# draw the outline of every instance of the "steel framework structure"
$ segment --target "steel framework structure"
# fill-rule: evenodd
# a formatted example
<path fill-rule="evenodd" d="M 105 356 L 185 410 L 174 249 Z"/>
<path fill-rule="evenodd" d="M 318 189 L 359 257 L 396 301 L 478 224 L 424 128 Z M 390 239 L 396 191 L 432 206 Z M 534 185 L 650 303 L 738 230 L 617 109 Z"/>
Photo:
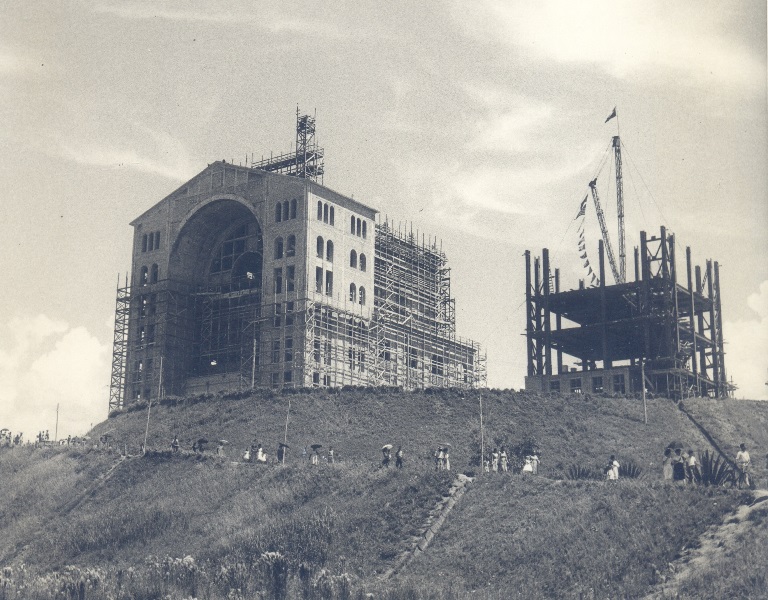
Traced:
<path fill-rule="evenodd" d="M 528 365 L 526 387 L 545 391 L 559 389 L 562 382 L 579 380 L 563 364 L 563 355 L 575 358 L 581 372 L 594 377 L 602 389 L 604 384 L 601 372 L 611 374 L 613 369 L 626 369 L 629 375 L 629 391 L 640 391 L 640 363 L 645 362 L 646 385 L 656 392 L 676 399 L 692 396 L 726 397 L 736 388 L 726 378 L 718 263 L 707 260 L 703 279 L 701 268 L 696 265 L 694 281 L 690 248 L 686 248 L 686 286 L 678 282 L 674 237 L 661 227 L 659 237 L 649 237 L 642 231 L 640 249 L 635 248 L 635 281 L 609 286 L 605 285 L 605 254 L 603 242 L 599 241 L 600 281 L 599 287 L 585 288 L 582 280 L 578 290 L 561 291 L 559 269 L 554 270 L 554 292 L 549 285 L 552 276 L 548 249 L 543 250 L 541 259 L 535 257 L 532 271 L 530 251 L 525 252 L 526 276 L 526 334 Z"/>

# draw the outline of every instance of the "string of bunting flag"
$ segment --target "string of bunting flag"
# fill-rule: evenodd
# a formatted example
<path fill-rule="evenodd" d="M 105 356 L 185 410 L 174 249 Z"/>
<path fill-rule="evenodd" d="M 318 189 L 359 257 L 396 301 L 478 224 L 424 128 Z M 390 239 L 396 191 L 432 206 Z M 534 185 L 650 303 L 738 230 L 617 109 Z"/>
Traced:
<path fill-rule="evenodd" d="M 579 226 L 577 231 L 578 235 L 578 250 L 580 259 L 584 261 L 583 266 L 588 271 L 587 274 L 590 279 L 590 285 L 595 286 L 599 285 L 599 278 L 595 273 L 591 266 L 587 253 L 586 246 L 584 228 L 585 224 L 586 208 L 588 199 L 588 195 L 586 195 L 582 201 L 578 212 L 574 220 L 580 220 Z"/>

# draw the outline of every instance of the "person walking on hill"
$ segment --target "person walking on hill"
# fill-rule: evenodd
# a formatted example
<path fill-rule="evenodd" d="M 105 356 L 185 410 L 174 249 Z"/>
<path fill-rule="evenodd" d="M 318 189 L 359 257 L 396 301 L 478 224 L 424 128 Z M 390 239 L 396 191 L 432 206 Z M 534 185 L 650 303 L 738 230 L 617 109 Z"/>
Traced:
<path fill-rule="evenodd" d="M 608 464 L 606 468 L 606 480 L 619 480 L 619 470 L 620 466 L 619 462 L 615 459 L 615 455 L 611 455 L 609 459 Z"/>
<path fill-rule="evenodd" d="M 176 437 L 175 435 L 171 443 L 171 449 L 173 453 L 178 453 L 180 448 L 180 446 L 177 435 Z"/>
<path fill-rule="evenodd" d="M 444 449 L 444 455 L 443 459 L 444 469 L 448 471 L 450 471 L 451 467 L 450 466 L 450 449 L 447 445 Z"/>
<path fill-rule="evenodd" d="M 530 456 L 526 456 L 524 460 L 524 464 L 522 468 L 522 473 L 533 473 L 533 467 L 532 463 L 531 458 Z"/>
<path fill-rule="evenodd" d="M 491 469 L 494 473 L 498 473 L 499 457 L 499 453 L 498 449 L 494 447 L 492 451 L 491 458 Z"/>
<path fill-rule="evenodd" d="M 333 446 L 329 446 L 328 455 L 328 461 L 331 465 L 335 463 L 335 459 L 334 450 Z"/>
<path fill-rule="evenodd" d="M 316 466 L 319 465 L 319 458 L 320 460 L 319 451 L 319 447 L 314 449 L 314 453 L 311 456 L 310 460 L 311 464 Z"/>
<path fill-rule="evenodd" d="M 736 461 L 739 471 L 738 486 L 741 490 L 743 486 L 750 487 L 750 478 L 749 474 L 750 470 L 751 462 L 750 456 L 745 443 L 741 443 L 739 447 L 740 449 L 736 456 Z"/>
<path fill-rule="evenodd" d="M 508 456 L 504 446 L 502 446 L 500 450 L 499 456 L 501 471 L 505 473 L 508 472 Z"/>
<path fill-rule="evenodd" d="M 532 472 L 535 476 L 536 475 L 538 474 L 538 470 L 540 461 L 536 450 L 535 449 L 532 455 L 531 454 Z"/>
<path fill-rule="evenodd" d="M 395 454 L 396 460 L 396 468 L 401 469 L 403 468 L 403 457 L 404 453 L 400 444 Z"/>
<path fill-rule="evenodd" d="M 673 472 L 673 480 L 676 482 L 681 482 L 685 481 L 685 461 L 682 456 L 682 452 L 681 448 L 676 448 L 673 455 L 671 460 Z"/>
<path fill-rule="evenodd" d="M 672 455 L 672 451 L 670 447 L 666 447 L 662 460 L 662 476 L 664 480 L 672 480 L 673 478 Z"/>
<path fill-rule="evenodd" d="M 699 462 L 695 455 L 693 449 L 688 449 L 688 456 L 686 466 L 686 479 L 689 484 L 693 484 L 698 483 L 701 479 L 701 474 L 699 466 Z"/>
<path fill-rule="evenodd" d="M 391 457 L 391 445 L 387 444 L 382 449 L 383 458 L 382 461 L 382 467 L 388 468 L 390 463 Z"/>

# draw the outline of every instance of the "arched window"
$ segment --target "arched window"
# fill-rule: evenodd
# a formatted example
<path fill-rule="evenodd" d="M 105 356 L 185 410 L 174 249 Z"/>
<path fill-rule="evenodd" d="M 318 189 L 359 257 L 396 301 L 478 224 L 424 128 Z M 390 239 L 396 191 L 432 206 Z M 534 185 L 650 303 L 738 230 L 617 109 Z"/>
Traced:
<path fill-rule="evenodd" d="M 148 281 L 149 273 L 148 267 L 144 266 L 142 266 L 140 273 L 140 284 L 143 286 L 147 285 Z"/>
<path fill-rule="evenodd" d="M 317 240 L 317 256 L 322 259 L 324 256 L 324 250 L 325 246 L 323 237 L 318 235 Z"/>
<path fill-rule="evenodd" d="M 282 213 L 281 204 L 279 201 L 276 205 L 275 210 L 275 222 L 281 222 L 282 218 Z"/>
<path fill-rule="evenodd" d="M 329 224 L 333 226 L 334 224 L 334 207 L 332 206 L 331 205 L 330 210 Z"/>
<path fill-rule="evenodd" d="M 355 303 L 357 300 L 357 292 L 356 287 L 354 283 L 350 283 L 350 292 L 349 296 L 350 302 Z"/>
<path fill-rule="evenodd" d="M 296 199 L 292 199 L 290 203 L 290 218 L 294 220 L 297 216 L 297 201 Z"/>
<path fill-rule="evenodd" d="M 366 301 L 366 295 L 365 288 L 361 286 L 359 289 L 359 301 L 360 305 L 365 305 Z"/>
<path fill-rule="evenodd" d="M 282 236 L 275 239 L 274 256 L 275 259 L 279 259 L 283 258 L 284 245 Z"/>
<path fill-rule="evenodd" d="M 286 257 L 294 257 L 296 253 L 296 235 L 291 235 L 287 237 Z"/>
<path fill-rule="evenodd" d="M 333 258 L 334 258 L 333 254 L 334 250 L 334 245 L 332 241 L 328 239 L 326 247 L 326 258 L 329 262 L 333 262 Z"/>
<path fill-rule="evenodd" d="M 285 221 L 289 219 L 289 203 L 287 200 L 283 202 L 282 207 L 282 219 Z"/>
<path fill-rule="evenodd" d="M 366 271 L 367 266 L 367 262 L 365 254 L 361 253 L 359 258 L 360 270 L 362 271 Z"/>
<path fill-rule="evenodd" d="M 328 223 L 329 219 L 329 208 L 326 202 L 323 207 L 323 221 L 324 223 Z"/>
<path fill-rule="evenodd" d="M 354 216 L 351 216 L 351 230 L 350 230 L 352 234 L 355 234 L 355 226 L 356 220 Z"/>
<path fill-rule="evenodd" d="M 355 250 L 353 249 L 350 254 L 350 267 L 355 268 L 357 268 L 357 254 Z"/>
<path fill-rule="evenodd" d="M 323 206 L 321 201 L 317 201 L 317 220 L 322 220 L 322 218 Z"/>
<path fill-rule="evenodd" d="M 159 268 L 157 264 L 153 264 L 151 268 L 151 277 L 150 282 L 152 283 L 156 283 L 158 282 L 159 274 Z"/>
<path fill-rule="evenodd" d="M 362 223 L 362 236 L 363 238 L 367 238 L 367 223 L 368 222 L 364 221 Z"/>
<path fill-rule="evenodd" d="M 357 236 L 361 236 L 361 220 L 358 218 L 356 221 L 356 234 Z"/>

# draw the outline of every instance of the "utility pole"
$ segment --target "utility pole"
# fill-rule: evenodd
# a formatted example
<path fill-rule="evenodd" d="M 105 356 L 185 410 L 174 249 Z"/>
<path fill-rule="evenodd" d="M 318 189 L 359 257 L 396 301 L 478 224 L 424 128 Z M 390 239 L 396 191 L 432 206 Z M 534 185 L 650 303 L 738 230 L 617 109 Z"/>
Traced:
<path fill-rule="evenodd" d="M 641 367 L 641 383 L 642 395 L 644 414 L 644 424 L 647 425 L 648 423 L 647 408 L 646 396 L 645 379 L 645 361 L 644 357 L 640 359 Z"/>
<path fill-rule="evenodd" d="M 284 446 L 282 456 L 282 465 L 285 461 L 285 456 L 287 445 L 287 436 L 289 417 L 291 405 L 291 400 L 289 396 L 288 403 L 288 409 L 286 415 L 286 419 L 284 435 Z"/>
<path fill-rule="evenodd" d="M 481 447 L 481 451 L 480 472 L 483 473 L 484 471 L 484 430 L 483 417 L 482 396 L 483 395 L 479 394 L 480 418 Z"/>
<path fill-rule="evenodd" d="M 54 440 L 56 443 L 57 439 L 58 426 L 59 416 L 59 403 L 57 403 L 56 414 L 56 420 L 55 431 Z"/>

